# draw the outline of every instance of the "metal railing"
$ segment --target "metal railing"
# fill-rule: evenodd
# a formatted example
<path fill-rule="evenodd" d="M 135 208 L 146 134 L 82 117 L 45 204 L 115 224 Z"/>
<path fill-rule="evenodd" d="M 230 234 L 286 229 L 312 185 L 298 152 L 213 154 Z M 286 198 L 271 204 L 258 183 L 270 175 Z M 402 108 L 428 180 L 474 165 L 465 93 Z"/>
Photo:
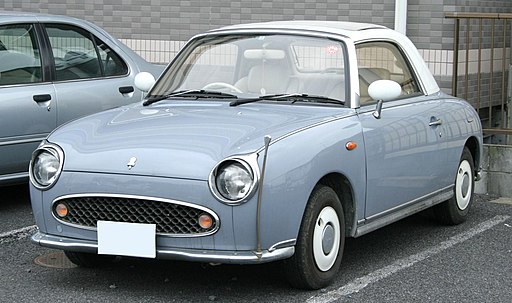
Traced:
<path fill-rule="evenodd" d="M 487 143 L 497 143 L 508 144 L 512 135 L 511 118 L 509 109 L 512 86 L 511 80 L 510 50 L 511 32 L 510 28 L 512 17 L 512 13 L 446 13 L 445 17 L 455 20 L 453 57 L 452 90 L 452 95 L 462 97 L 470 102 L 478 112 L 481 118 Z"/>

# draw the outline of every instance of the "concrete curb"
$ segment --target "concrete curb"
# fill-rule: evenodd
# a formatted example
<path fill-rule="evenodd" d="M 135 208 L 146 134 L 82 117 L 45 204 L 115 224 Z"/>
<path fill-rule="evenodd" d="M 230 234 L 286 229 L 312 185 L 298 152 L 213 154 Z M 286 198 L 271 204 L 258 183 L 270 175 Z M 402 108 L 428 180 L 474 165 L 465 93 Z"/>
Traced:
<path fill-rule="evenodd" d="M 489 201 L 489 202 L 494 203 L 501 204 L 512 205 L 512 198 L 503 197 L 499 197 L 501 198 L 498 198 L 494 200 Z"/>

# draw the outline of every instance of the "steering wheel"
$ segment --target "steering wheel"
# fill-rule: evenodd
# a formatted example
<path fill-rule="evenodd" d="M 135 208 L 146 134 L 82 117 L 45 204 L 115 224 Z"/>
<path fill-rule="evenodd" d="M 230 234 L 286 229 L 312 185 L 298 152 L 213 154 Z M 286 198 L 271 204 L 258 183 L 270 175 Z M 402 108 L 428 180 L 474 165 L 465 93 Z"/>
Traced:
<path fill-rule="evenodd" d="M 230 91 L 234 92 L 243 93 L 240 89 L 233 85 L 227 83 L 221 82 L 213 82 L 204 86 L 202 89 L 207 90 L 218 90 L 227 89 Z"/>

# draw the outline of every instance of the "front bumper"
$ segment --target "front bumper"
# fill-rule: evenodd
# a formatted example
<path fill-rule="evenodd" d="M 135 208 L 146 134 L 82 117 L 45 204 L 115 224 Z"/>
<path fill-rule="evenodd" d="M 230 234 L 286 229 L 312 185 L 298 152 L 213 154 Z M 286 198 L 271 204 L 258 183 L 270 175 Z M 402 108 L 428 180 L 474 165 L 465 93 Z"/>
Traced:
<path fill-rule="evenodd" d="M 209 250 L 174 248 L 157 248 L 157 259 L 163 259 L 203 262 L 207 262 L 233 264 L 248 264 L 265 263 L 285 259 L 291 257 L 294 253 L 294 247 L 295 241 L 287 241 L 277 244 L 268 249 L 260 252 L 252 251 L 231 251 Z M 93 241 L 55 236 L 38 232 L 31 237 L 31 241 L 36 244 L 46 247 L 65 250 L 92 253 L 97 253 L 98 249 L 97 242 Z"/>

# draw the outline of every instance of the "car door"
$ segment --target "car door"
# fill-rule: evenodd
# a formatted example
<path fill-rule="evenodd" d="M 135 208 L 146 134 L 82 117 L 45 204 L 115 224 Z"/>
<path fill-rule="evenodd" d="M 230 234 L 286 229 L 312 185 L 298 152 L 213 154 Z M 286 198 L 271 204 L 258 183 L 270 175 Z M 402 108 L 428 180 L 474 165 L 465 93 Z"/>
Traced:
<path fill-rule="evenodd" d="M 43 71 L 44 62 L 36 29 L 36 25 L 29 23 L 24 24 L 18 24 L 0 25 L 0 160 L 0 180 L 27 176 L 27 170 L 32 151 L 36 149 L 41 140 L 56 127 L 56 110 L 55 106 L 56 96 L 53 85 Z"/>
<path fill-rule="evenodd" d="M 445 186 L 440 178 L 443 166 L 446 162 L 446 153 L 441 151 L 447 147 L 443 137 L 442 117 L 443 113 L 443 101 L 436 96 L 425 96 L 421 93 L 419 84 L 402 52 L 395 44 L 386 42 L 367 42 L 357 47 L 361 100 L 360 116 L 366 148 L 367 166 L 367 190 L 365 215 L 367 220 L 376 218 L 427 197 Z M 402 94 L 398 99 L 384 102 L 379 120 L 373 116 L 377 104 L 367 95 L 368 85 L 379 79 L 393 80 L 401 84 Z"/>
<path fill-rule="evenodd" d="M 105 43 L 86 30 L 73 25 L 52 23 L 46 23 L 45 26 L 54 61 L 54 81 L 59 109 L 57 119 L 58 124 L 89 114 L 135 102 L 141 100 L 141 93 L 133 88 L 133 79 L 130 75 L 131 70 L 127 62 L 120 55 L 116 53 Z"/>

